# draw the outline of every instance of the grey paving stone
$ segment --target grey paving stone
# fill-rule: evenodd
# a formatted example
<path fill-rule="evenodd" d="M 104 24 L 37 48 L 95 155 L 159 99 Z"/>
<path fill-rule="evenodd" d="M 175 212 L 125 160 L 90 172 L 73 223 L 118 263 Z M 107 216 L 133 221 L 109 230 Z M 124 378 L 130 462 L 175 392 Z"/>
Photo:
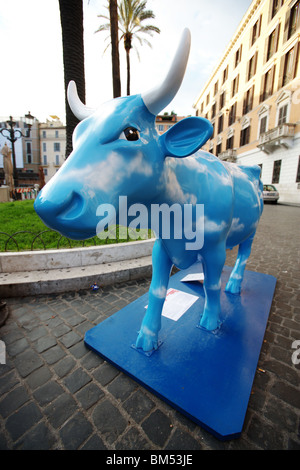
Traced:
<path fill-rule="evenodd" d="M 32 402 L 26 404 L 15 413 L 11 415 L 7 418 L 6 424 L 6 428 L 10 435 L 13 440 L 17 440 L 28 430 L 40 420 L 42 419 L 42 415 L 36 404 Z"/>
<path fill-rule="evenodd" d="M 92 432 L 92 426 L 90 422 L 85 418 L 83 414 L 79 412 L 72 418 L 61 428 L 60 433 L 61 438 L 64 445 L 65 449 L 70 450 L 76 450 L 84 441 L 88 439 L 88 438 Z"/>
<path fill-rule="evenodd" d="M 44 409 L 45 416 L 46 416 L 52 426 L 57 429 L 70 418 L 77 409 L 77 404 L 75 400 L 70 394 L 64 393 L 57 398 Z"/>
<path fill-rule="evenodd" d="M 81 389 L 81 388 L 92 380 L 90 376 L 81 368 L 78 368 L 70 374 L 64 379 L 64 382 L 67 387 L 70 391 L 72 393 L 74 393 Z"/>
<path fill-rule="evenodd" d="M 64 392 L 61 386 L 56 382 L 52 380 L 42 386 L 33 393 L 33 395 L 36 400 L 40 406 L 44 406 L 48 404 L 58 397 L 60 395 Z"/>
<path fill-rule="evenodd" d="M 163 447 L 167 440 L 171 432 L 172 428 L 172 424 L 170 419 L 160 410 L 155 410 L 141 425 L 143 429 L 149 438 L 154 444 L 158 446 Z"/>
<path fill-rule="evenodd" d="M 122 433 L 126 428 L 127 422 L 121 414 L 119 410 L 107 399 L 96 406 L 93 412 L 93 421 L 95 425 L 99 431 L 105 438 L 110 445 L 117 439 L 118 435 Z"/>

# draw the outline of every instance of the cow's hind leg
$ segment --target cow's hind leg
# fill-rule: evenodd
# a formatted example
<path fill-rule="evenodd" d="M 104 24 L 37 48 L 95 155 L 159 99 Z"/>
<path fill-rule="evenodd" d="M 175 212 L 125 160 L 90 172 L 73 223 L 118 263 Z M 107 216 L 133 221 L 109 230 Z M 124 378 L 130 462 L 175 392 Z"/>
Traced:
<path fill-rule="evenodd" d="M 158 348 L 158 332 L 161 327 L 161 314 L 166 295 L 172 263 L 168 255 L 165 250 L 161 240 L 157 239 L 154 245 L 152 255 L 152 279 L 149 291 L 148 307 L 147 308 L 136 343 L 136 347 L 141 348 L 145 351 L 150 351 Z"/>
<path fill-rule="evenodd" d="M 234 294 L 240 294 L 242 281 L 243 279 L 245 267 L 248 259 L 250 255 L 253 241 L 255 235 L 255 231 L 252 235 L 239 245 L 238 255 L 235 264 L 225 288 L 225 291 Z"/>
<path fill-rule="evenodd" d="M 219 326 L 219 320 L 221 308 L 220 305 L 221 277 L 222 269 L 223 269 L 226 257 L 226 253 L 225 242 L 221 242 L 216 247 L 210 248 L 209 252 L 202 254 L 202 258 L 204 271 L 204 280 L 205 302 L 203 314 L 200 321 L 200 326 L 211 331 L 217 329 Z"/>

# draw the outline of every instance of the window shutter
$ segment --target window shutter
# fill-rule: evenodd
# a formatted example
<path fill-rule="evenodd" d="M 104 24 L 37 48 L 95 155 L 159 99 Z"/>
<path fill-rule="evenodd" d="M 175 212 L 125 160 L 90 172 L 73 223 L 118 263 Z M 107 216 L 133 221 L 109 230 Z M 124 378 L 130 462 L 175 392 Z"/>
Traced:
<path fill-rule="evenodd" d="M 264 88 L 265 80 L 265 76 L 264 74 L 261 78 L 261 84 L 260 93 L 260 97 L 259 101 L 261 102 L 264 101 Z"/>
<path fill-rule="evenodd" d="M 284 54 L 281 58 L 279 73 L 278 84 L 278 91 L 281 87 L 282 89 L 283 80 L 284 68 L 285 60 L 285 56 Z"/>
<path fill-rule="evenodd" d="M 259 37 L 261 33 L 262 16 L 261 14 L 259 18 L 258 29 L 258 33 L 257 37 Z"/>
<path fill-rule="evenodd" d="M 269 37 L 270 36 L 266 37 L 265 42 L 264 50 L 263 63 L 266 63 L 267 62 L 268 48 L 269 41 Z"/>
<path fill-rule="evenodd" d="M 276 28 L 274 44 L 275 50 L 274 52 L 277 52 L 278 51 L 279 39 L 280 35 L 280 31 L 281 23 L 279 23 Z"/>
<path fill-rule="evenodd" d="M 253 85 L 250 92 L 250 109 L 251 111 L 253 107 L 254 95 L 254 91 L 255 85 Z"/>
<path fill-rule="evenodd" d="M 271 96 L 273 94 L 274 82 L 275 72 L 276 66 L 274 65 L 271 70 L 270 82 L 269 85 L 268 96 Z"/>
<path fill-rule="evenodd" d="M 294 47 L 293 65 L 292 70 L 292 75 L 291 79 L 294 79 L 296 77 L 298 65 L 299 49 L 299 41 Z"/>
<path fill-rule="evenodd" d="M 254 73 L 253 73 L 255 76 L 257 68 L 258 55 L 258 51 L 256 51 L 254 59 Z"/>
<path fill-rule="evenodd" d="M 284 27 L 283 42 L 283 43 L 287 41 L 289 28 L 290 16 L 290 10 L 288 10 L 286 14 Z"/>

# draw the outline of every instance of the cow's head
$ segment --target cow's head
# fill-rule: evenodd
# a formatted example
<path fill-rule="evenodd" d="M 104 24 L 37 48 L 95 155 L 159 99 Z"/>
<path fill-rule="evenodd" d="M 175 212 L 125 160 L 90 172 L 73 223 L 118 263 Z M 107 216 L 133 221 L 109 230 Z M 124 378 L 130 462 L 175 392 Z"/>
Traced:
<path fill-rule="evenodd" d="M 73 239 L 84 239 L 94 236 L 99 218 L 96 214 L 99 205 L 105 203 L 117 206 L 119 196 L 127 196 L 129 204 L 136 202 L 142 203 L 155 197 L 160 185 L 160 178 L 163 172 L 164 160 L 166 156 L 182 157 L 190 155 L 200 148 L 211 135 L 212 127 L 206 120 L 194 117 L 182 120 L 160 137 L 155 128 L 155 116 L 171 102 L 180 87 L 185 72 L 190 46 L 190 32 L 186 29 L 183 33 L 177 52 L 166 77 L 160 86 L 140 95 L 117 98 L 105 103 L 96 110 L 86 107 L 78 97 L 75 82 L 70 82 L 68 89 L 68 101 L 73 112 L 80 121 L 73 134 L 73 152 L 55 175 L 42 190 L 35 202 L 35 210 L 46 225 Z"/>

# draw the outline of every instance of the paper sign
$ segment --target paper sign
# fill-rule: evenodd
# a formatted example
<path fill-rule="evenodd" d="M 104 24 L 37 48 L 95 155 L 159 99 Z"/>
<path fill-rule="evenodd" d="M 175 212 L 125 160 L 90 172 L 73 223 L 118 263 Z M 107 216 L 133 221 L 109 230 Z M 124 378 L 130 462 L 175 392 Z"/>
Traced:
<path fill-rule="evenodd" d="M 162 315 L 163 316 L 172 320 L 177 321 L 194 303 L 198 298 L 197 296 L 180 291 L 176 289 L 169 289 L 167 292 L 166 298 L 163 306 Z"/>
<path fill-rule="evenodd" d="M 186 276 L 182 279 L 181 278 L 181 282 L 201 281 L 205 280 L 204 279 L 204 273 L 193 273 Z"/>

